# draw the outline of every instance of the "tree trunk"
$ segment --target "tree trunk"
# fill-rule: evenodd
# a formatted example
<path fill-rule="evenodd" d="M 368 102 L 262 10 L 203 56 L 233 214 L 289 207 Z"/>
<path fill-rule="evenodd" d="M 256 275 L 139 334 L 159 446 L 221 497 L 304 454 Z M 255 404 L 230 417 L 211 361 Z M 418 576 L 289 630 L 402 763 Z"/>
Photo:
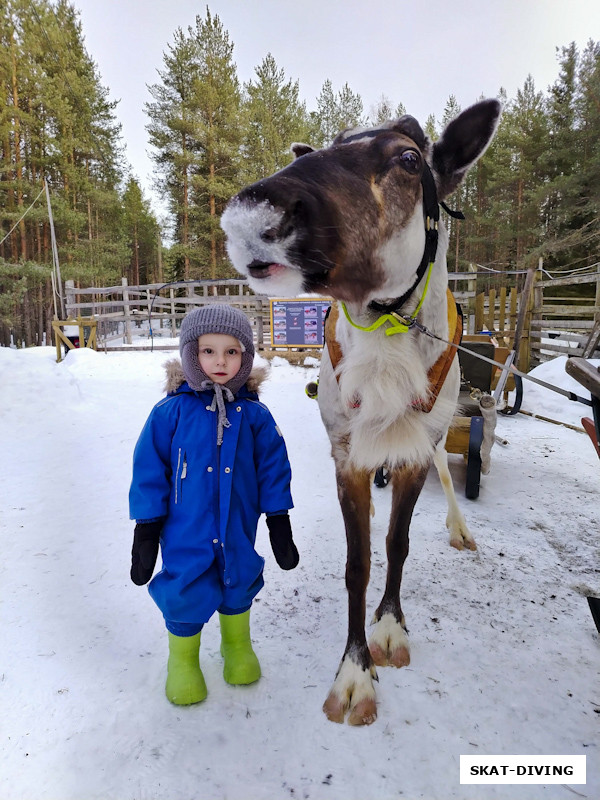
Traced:
<path fill-rule="evenodd" d="M 211 275 L 213 280 L 217 278 L 216 271 L 216 234 L 215 229 L 216 207 L 216 201 L 214 195 L 211 190 L 209 197 L 210 219 L 211 223 L 210 240 L 210 253 Z M 214 163 L 211 163 L 209 168 L 210 180 L 210 186 L 213 185 L 215 174 L 215 168 Z"/>
<path fill-rule="evenodd" d="M 138 236 L 137 221 L 134 224 L 134 240 L 133 244 L 134 250 L 134 273 L 133 277 L 134 281 L 134 285 L 140 285 L 140 276 L 139 253 L 139 245 Z"/>
<path fill-rule="evenodd" d="M 17 70 L 16 49 L 14 45 L 14 34 L 11 38 L 12 63 L 11 78 L 12 83 L 11 87 L 14 112 L 13 121 L 14 143 L 14 171 L 16 186 L 17 212 L 21 215 L 23 206 L 23 199 L 21 186 L 22 176 L 21 146 L 20 131 L 20 124 L 18 112 L 19 106 L 19 97 L 17 81 Z M 18 260 L 19 256 L 25 260 L 27 256 L 26 249 L 26 239 L 25 222 L 22 218 L 18 225 L 18 240 L 14 240 L 13 249 L 13 259 Z M 17 237 L 16 230 L 13 235 Z"/>

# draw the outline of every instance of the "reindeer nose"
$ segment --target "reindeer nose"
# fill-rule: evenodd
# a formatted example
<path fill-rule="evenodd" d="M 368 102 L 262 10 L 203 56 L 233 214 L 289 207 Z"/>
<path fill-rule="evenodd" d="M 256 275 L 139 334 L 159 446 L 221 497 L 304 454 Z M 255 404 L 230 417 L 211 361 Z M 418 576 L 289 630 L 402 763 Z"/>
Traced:
<path fill-rule="evenodd" d="M 262 241 L 269 243 L 275 242 L 278 237 L 278 228 L 272 227 L 267 229 L 260 233 L 260 237 Z"/>

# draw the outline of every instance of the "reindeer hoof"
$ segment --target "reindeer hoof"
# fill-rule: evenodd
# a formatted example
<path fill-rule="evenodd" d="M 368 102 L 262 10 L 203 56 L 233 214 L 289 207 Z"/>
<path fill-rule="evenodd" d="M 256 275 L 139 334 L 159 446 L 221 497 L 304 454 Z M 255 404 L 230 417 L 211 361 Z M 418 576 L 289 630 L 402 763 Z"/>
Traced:
<path fill-rule="evenodd" d="M 463 518 L 457 520 L 447 517 L 446 524 L 450 532 L 449 542 L 451 546 L 459 550 L 467 549 L 473 551 L 477 550 L 476 544 Z"/>
<path fill-rule="evenodd" d="M 410 664 L 410 653 L 408 639 L 403 625 L 390 613 L 386 613 L 376 623 L 371 637 L 369 641 L 369 650 L 376 666 L 393 666 L 399 668 Z"/>
<path fill-rule="evenodd" d="M 376 701 L 373 680 L 377 678 L 374 666 L 364 669 L 347 656 L 342 661 L 335 681 L 323 706 L 323 710 L 328 719 L 333 722 L 343 723 L 346 715 L 349 711 L 348 722 L 352 725 L 368 725 L 375 721 L 377 715 L 376 710 Z"/>
<path fill-rule="evenodd" d="M 343 723 L 345 718 L 345 704 L 338 698 L 336 694 L 332 691 L 327 698 L 323 706 L 323 710 L 329 721 L 339 723 Z"/>
<path fill-rule="evenodd" d="M 388 662 L 387 651 L 383 651 L 385 650 L 377 644 L 370 640 L 369 645 L 369 649 L 374 662 L 376 666 L 380 667 L 387 666 Z"/>
<path fill-rule="evenodd" d="M 398 668 L 401 668 L 410 664 L 410 653 L 408 647 L 401 646 L 392 651 L 388 659 L 388 665 Z"/>
<path fill-rule="evenodd" d="M 451 546 L 460 551 L 460 550 L 467 549 L 472 551 L 476 551 L 477 547 L 475 542 L 470 536 L 465 536 L 461 533 L 462 534 L 455 534 L 451 535 L 449 541 Z"/>
<path fill-rule="evenodd" d="M 376 666 L 392 666 L 399 668 L 410 665 L 410 653 L 407 646 L 401 645 L 390 651 L 386 648 L 385 650 L 372 640 L 369 644 L 370 652 Z"/>
<path fill-rule="evenodd" d="M 376 703 L 373 698 L 365 698 L 352 708 L 348 719 L 348 724 L 355 726 L 372 724 L 377 719 Z"/>

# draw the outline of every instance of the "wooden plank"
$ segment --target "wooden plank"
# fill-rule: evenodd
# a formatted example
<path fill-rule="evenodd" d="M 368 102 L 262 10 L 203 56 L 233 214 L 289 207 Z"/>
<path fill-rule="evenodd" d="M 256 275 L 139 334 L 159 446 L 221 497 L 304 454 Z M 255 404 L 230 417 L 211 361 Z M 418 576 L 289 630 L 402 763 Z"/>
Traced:
<path fill-rule="evenodd" d="M 104 352 L 121 351 L 149 351 L 151 350 L 155 351 L 159 350 L 178 351 L 180 345 L 176 344 L 169 345 L 165 344 L 143 345 L 136 344 L 129 346 L 101 346 L 100 350 Z"/>
<path fill-rule="evenodd" d="M 507 340 L 505 333 L 506 300 L 506 287 L 502 286 L 500 290 L 499 309 L 498 328 L 498 332 L 503 341 L 502 343 L 508 346 L 509 342 Z"/>
<path fill-rule="evenodd" d="M 512 335 L 510 344 L 514 350 L 515 335 L 516 337 L 517 318 L 518 294 L 516 288 L 512 286 L 510 296 L 510 318 L 511 328 L 514 324 L 514 331 Z"/>
<path fill-rule="evenodd" d="M 569 319 L 594 316 L 595 306 L 555 305 L 544 305 L 541 310 L 545 317 L 553 315 L 570 318 Z"/>
<path fill-rule="evenodd" d="M 445 448 L 448 453 L 462 454 L 464 455 L 468 454 L 471 418 L 469 417 L 455 417 L 448 432 Z"/>
<path fill-rule="evenodd" d="M 594 323 L 594 326 L 584 346 L 582 356 L 585 358 L 590 358 L 598 347 L 600 340 L 600 320 Z"/>
<path fill-rule="evenodd" d="M 559 340 L 554 340 L 551 342 L 541 342 L 537 340 L 535 347 L 537 349 L 564 355 L 581 355 L 582 349 L 581 347 L 571 347 L 567 344 L 562 345 L 555 343 Z"/>
<path fill-rule="evenodd" d="M 600 398 L 600 370 L 591 364 L 585 358 L 573 357 L 566 362 L 565 369 L 568 374 L 587 389 L 596 397 Z"/>
<path fill-rule="evenodd" d="M 475 332 L 479 331 L 483 329 L 484 321 L 484 311 L 485 297 L 484 293 L 478 293 L 475 298 Z"/>
<path fill-rule="evenodd" d="M 519 308 L 513 347 L 517 354 L 515 361 L 517 366 L 524 372 L 528 372 L 530 357 L 529 337 L 530 329 L 526 324 L 528 318 L 531 319 L 532 311 L 533 287 L 536 281 L 536 270 L 529 268 L 524 288 L 519 301 Z"/>
<path fill-rule="evenodd" d="M 589 283 L 595 283 L 598 279 L 598 273 L 574 276 L 573 275 L 563 278 L 557 278 L 549 280 L 540 280 L 538 285 L 543 288 L 562 286 L 579 285 Z"/>
<path fill-rule="evenodd" d="M 593 327 L 593 320 L 579 320 L 574 325 L 574 321 L 554 320 L 550 321 L 537 319 L 532 321 L 532 329 L 547 329 L 550 327 L 554 329 L 558 329 L 571 330 L 575 329 L 589 332 Z"/>
<path fill-rule="evenodd" d="M 488 305 L 487 326 L 488 330 L 492 331 L 496 331 L 495 322 L 495 314 L 496 296 L 496 292 L 494 288 L 490 288 L 488 298 Z"/>

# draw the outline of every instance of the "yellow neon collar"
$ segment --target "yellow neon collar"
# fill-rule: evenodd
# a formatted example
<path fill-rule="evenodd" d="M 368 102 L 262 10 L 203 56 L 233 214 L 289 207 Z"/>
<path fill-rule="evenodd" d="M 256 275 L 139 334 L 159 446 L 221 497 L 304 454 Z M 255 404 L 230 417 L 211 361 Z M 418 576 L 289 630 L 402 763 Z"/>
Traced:
<path fill-rule="evenodd" d="M 406 318 L 394 312 L 381 315 L 372 325 L 364 327 L 357 324 L 351 318 L 344 302 L 340 302 L 341 307 L 348 322 L 355 328 L 365 332 L 372 332 L 378 329 L 383 325 L 387 323 L 391 326 L 385 330 L 385 335 L 388 336 L 403 332 L 407 332 L 412 327 L 420 309 L 423 303 L 428 290 L 433 264 L 433 260 L 429 265 L 426 281 L 420 301 L 411 316 Z"/>

